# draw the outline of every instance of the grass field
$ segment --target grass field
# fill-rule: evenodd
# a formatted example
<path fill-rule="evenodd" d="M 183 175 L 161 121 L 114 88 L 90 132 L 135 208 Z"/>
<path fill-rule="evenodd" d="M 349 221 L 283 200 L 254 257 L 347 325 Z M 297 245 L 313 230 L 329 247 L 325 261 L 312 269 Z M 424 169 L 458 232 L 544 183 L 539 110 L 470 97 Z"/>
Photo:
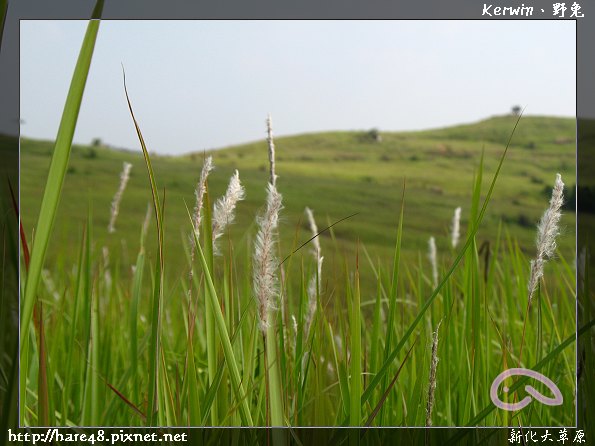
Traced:
<path fill-rule="evenodd" d="M 404 133 L 382 133 L 382 142 L 377 143 L 365 132 L 338 132 L 277 138 L 277 166 L 284 202 L 280 233 L 282 254 L 289 253 L 299 228 L 298 243 L 309 237 L 303 211 L 306 206 L 311 207 L 321 228 L 355 212 L 359 214 L 335 226 L 334 232 L 341 249 L 352 256 L 358 239 L 374 259 L 391 260 L 403 185 L 406 180 L 406 214 L 403 243 L 404 258 L 415 260 L 420 252 L 425 255 L 428 238 L 435 235 L 440 253 L 449 252 L 449 229 L 455 207 L 462 207 L 462 228 L 467 228 L 473 181 L 483 148 L 486 172 L 493 172 L 514 123 L 514 117 L 504 116 L 469 125 L 431 131 Z M 96 244 L 134 256 L 138 249 L 138 227 L 144 219 L 150 192 L 140 149 L 127 152 L 79 146 L 74 146 L 48 260 L 55 264 L 57 251 L 74 254 L 78 248 L 79 230 L 86 219 L 88 206 L 93 209 Z M 574 122 L 571 118 L 524 117 L 520 123 L 478 238 L 480 244 L 487 240 L 493 243 L 500 223 L 518 241 L 520 249 L 529 256 L 534 254 L 535 227 L 548 200 L 555 173 L 559 172 L 570 189 L 575 185 Z M 202 152 L 178 157 L 153 156 L 154 168 L 167 195 L 165 208 L 166 250 L 173 272 L 187 266 L 183 253 L 189 230 L 186 207 L 194 207 L 194 192 L 204 157 Z M 268 167 L 265 141 L 211 152 L 216 168 L 210 176 L 209 186 L 212 197 L 219 197 L 225 190 L 228 179 L 237 167 L 247 192 L 246 200 L 238 207 L 237 223 L 230 230 L 231 238 L 236 241 L 245 236 L 265 198 L 263 183 Z M 30 233 L 36 220 L 53 143 L 23 139 L 21 143 L 21 203 L 24 225 Z M 132 163 L 131 177 L 123 198 L 116 234 L 107 233 L 111 200 L 118 186 L 118 178 L 124 161 Z M 559 244 L 562 254 L 570 261 L 574 255 L 574 214 L 569 210 L 562 221 L 563 231 Z M 330 240 L 330 233 L 321 235 L 323 243 Z M 490 179 L 486 174 L 484 188 Z M 327 258 L 327 269 L 333 259 Z"/>
<path fill-rule="evenodd" d="M 225 192 L 229 176 L 238 168 L 247 198 L 237 204 L 237 218 L 219 242 L 222 256 L 210 255 L 209 224 L 203 223 L 205 264 L 195 257 L 192 299 L 188 299 L 192 226 L 187 212 L 194 207 L 194 191 L 206 155 L 200 152 L 178 157 L 151 155 L 155 181 L 162 197 L 163 269 L 160 264 L 154 216 L 146 236 L 140 234 L 152 193 L 142 152 L 83 146 L 73 146 L 38 296 L 43 315 L 32 326 L 22 391 L 27 396 L 21 419 L 26 424 L 159 425 L 363 425 L 389 426 L 458 425 L 570 425 L 574 423 L 575 354 L 568 341 L 575 331 L 574 213 L 564 211 L 556 258 L 546 265 L 545 275 L 527 316 L 527 289 L 530 259 L 535 256 L 536 224 L 547 207 L 556 173 L 561 173 L 568 193 L 574 186 L 574 120 L 548 117 L 522 117 L 490 197 L 488 192 L 516 118 L 503 116 L 464 126 L 419 132 L 383 133 L 380 143 L 367 131 L 321 133 L 275 138 L 278 187 L 283 199 L 276 255 L 280 261 L 312 236 L 303 209 L 312 207 L 319 229 L 357 212 L 319 236 L 324 261 L 310 326 L 308 285 L 316 270 L 310 243 L 279 268 L 280 286 L 271 329 L 260 335 L 252 281 L 255 217 L 263 212 L 269 165 L 266 140 L 211 152 L 216 169 L 209 175 L 205 221 L 209 222 L 212 203 Z M 496 410 L 489 397 L 490 382 L 504 369 L 520 365 L 537 369 L 557 383 L 565 398 L 562 406 L 532 405 L 515 413 Z M 21 213 L 27 239 L 34 241 L 36 220 L 54 144 L 24 138 L 21 142 Z M 109 234 L 110 204 L 117 188 L 123 161 L 132 163 L 131 177 L 124 192 L 114 233 Z M 455 207 L 462 207 L 461 243 L 455 250 L 450 243 L 450 227 Z M 429 237 L 436 238 L 438 283 L 434 283 L 427 254 Z M 432 409 L 426 408 L 433 374 L 436 378 Z M 487 197 L 489 201 L 476 234 L 471 233 Z M 433 333 L 438 331 L 438 340 L 432 356 Z"/>
<path fill-rule="evenodd" d="M 126 91 L 128 106 L 143 154 L 90 147 L 71 147 L 99 25 L 97 19 L 89 23 L 74 71 L 55 143 L 21 140 L 20 209 L 22 227 L 19 367 L 5 380 L 19 389 L 19 418 L 22 425 L 337 426 L 563 426 L 574 425 L 576 306 L 572 213 L 567 212 L 558 228 L 564 192 L 571 203 L 574 179 L 573 123 L 570 119 L 497 117 L 468 126 L 413 133 L 342 132 L 278 138 L 276 156 L 269 122 L 267 140 L 212 153 L 217 169 L 207 181 L 210 159 L 198 152 L 184 157 L 159 157 L 145 141 Z M 563 397 L 555 406 L 533 403 L 510 412 L 497 408 L 493 398 L 518 403 L 525 376 L 494 390 L 490 384 L 501 372 L 512 367 L 527 367 L 552 379 Z M 320 227 L 338 223 L 301 250 L 295 250 L 318 231 L 310 213 L 304 220 L 305 207 L 313 208 Z M 449 246 L 450 220 L 462 207 L 460 238 Z M 588 253 L 577 256 L 582 278 L 588 277 Z M 247 199 L 234 174 L 222 200 L 218 200 L 235 168 L 239 170 Z M 0 321 L 13 324 L 13 313 L 1 306 Z M 543 385 L 531 382 L 538 392 L 553 396 Z M 238 217 L 232 228 L 224 228 L 235 211 Z M 580 289 L 588 294 L 587 280 L 580 279 Z M 580 333 L 594 325 L 587 320 Z"/>

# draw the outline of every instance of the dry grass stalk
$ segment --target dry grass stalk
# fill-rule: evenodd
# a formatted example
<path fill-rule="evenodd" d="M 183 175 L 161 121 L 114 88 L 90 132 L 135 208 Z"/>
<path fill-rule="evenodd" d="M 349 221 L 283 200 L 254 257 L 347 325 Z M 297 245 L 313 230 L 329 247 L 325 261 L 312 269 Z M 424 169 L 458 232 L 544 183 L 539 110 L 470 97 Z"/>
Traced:
<path fill-rule="evenodd" d="M 432 427 L 432 419 L 431 419 L 434 401 L 435 397 L 436 381 L 436 372 L 438 361 L 437 353 L 438 343 L 438 332 L 440 327 L 441 321 L 437 327 L 435 332 L 433 334 L 432 350 L 431 359 L 431 364 L 429 380 L 428 396 L 427 400 L 426 413 L 426 427 Z"/>

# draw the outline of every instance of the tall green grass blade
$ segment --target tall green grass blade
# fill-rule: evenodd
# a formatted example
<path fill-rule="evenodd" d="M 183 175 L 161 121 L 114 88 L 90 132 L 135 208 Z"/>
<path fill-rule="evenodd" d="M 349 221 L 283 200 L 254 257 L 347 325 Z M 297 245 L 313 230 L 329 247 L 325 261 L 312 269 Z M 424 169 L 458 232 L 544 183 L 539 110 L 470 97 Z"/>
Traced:
<path fill-rule="evenodd" d="M 43 308 L 42 301 L 38 299 L 34 307 L 33 314 L 35 330 L 37 338 L 38 364 L 38 369 L 39 373 L 38 380 L 38 425 L 43 426 L 54 425 L 52 413 L 50 409 L 50 403 L 48 378 L 48 366 L 45 335 Z M 29 250 L 22 222 L 19 222 L 19 230 L 26 271 L 28 272 L 30 263 L 30 257 Z M 9 186 L 12 202 L 16 217 L 19 218 L 20 214 L 18 206 L 10 181 Z"/>
<path fill-rule="evenodd" d="M 153 300 L 152 301 L 151 332 L 151 336 L 149 356 L 149 387 L 148 391 L 149 399 L 148 404 L 147 421 L 149 425 L 154 425 L 158 407 L 159 393 L 158 378 L 159 366 L 161 311 L 164 277 L 163 228 L 163 209 L 160 203 L 154 172 L 148 150 L 143 137 L 141 130 L 135 117 L 127 90 L 124 70 L 123 69 L 125 95 L 129 109 L 141 146 L 146 164 L 149 177 L 157 228 L 157 240 L 159 255 L 159 261 L 155 267 Z"/>
<path fill-rule="evenodd" d="M 157 262 L 154 272 L 154 281 L 151 305 L 151 325 L 149 355 L 149 372 L 148 395 L 148 401 L 147 422 L 150 427 L 156 425 L 156 418 L 158 410 L 159 398 L 159 384 L 158 380 L 159 370 L 159 348 L 160 304 L 162 292 L 162 270 Z"/>
<path fill-rule="evenodd" d="M 213 388 L 218 388 L 213 386 L 217 374 L 218 366 L 218 344 L 216 334 L 216 327 L 214 312 L 211 301 L 205 298 L 205 321 L 207 348 L 207 365 L 209 380 L 209 385 Z M 204 242 L 204 251 L 209 267 L 209 272 L 214 270 L 212 230 L 212 214 L 207 183 L 204 197 L 202 227 L 202 231 Z M 219 405 L 221 396 L 218 391 L 217 394 L 211 405 L 210 413 L 211 425 L 216 427 L 219 423 Z M 204 295 L 208 293 L 206 282 L 204 285 Z"/>
<path fill-rule="evenodd" d="M 468 249 L 471 245 L 482 221 L 489 202 L 493 193 L 498 176 L 502 167 L 512 139 L 522 114 L 517 120 L 501 157 L 481 209 L 477 218 L 474 222 L 466 241 L 450 268 L 439 283 L 405 333 L 396 347 L 390 354 L 380 370 L 371 381 L 364 392 L 361 399 L 361 405 L 367 403 L 374 390 L 382 380 L 388 369 L 414 331 L 426 312 L 449 279 L 461 261 Z"/>
<path fill-rule="evenodd" d="M 101 18 L 102 14 L 104 5 L 104 0 L 97 0 L 96 4 L 93 10 L 91 15 L 91 19 L 96 20 L 102 19 Z"/>
<path fill-rule="evenodd" d="M 92 310 L 93 293 L 92 280 L 92 238 L 93 230 L 91 218 L 91 211 L 89 206 L 87 224 L 87 233 L 84 266 L 84 285 L 82 312 L 83 336 L 84 336 L 83 345 L 85 349 L 85 360 L 82 377 L 83 387 L 81 407 L 82 408 L 81 419 L 81 424 L 86 425 L 91 425 L 92 407 L 92 360 Z"/>
<path fill-rule="evenodd" d="M 205 396 L 202 411 L 205 414 L 201 421 L 201 423 L 206 425 L 208 421 L 207 415 L 209 415 L 213 404 L 217 395 L 218 390 L 221 384 L 222 379 L 224 370 L 224 363 L 221 363 L 214 378 L 213 383 L 209 385 L 208 389 Z"/>
<path fill-rule="evenodd" d="M 223 315 L 218 303 L 217 295 L 209 268 L 202 249 L 196 237 L 196 233 L 194 239 L 199 257 L 204 273 L 208 291 L 206 298 L 210 300 L 214 311 L 215 321 L 222 346 L 226 362 L 228 366 L 234 392 L 239 403 L 239 409 L 243 424 L 251 427 L 253 424 L 248 403 L 240 377 L 238 365 L 235 358 Z"/>
<path fill-rule="evenodd" d="M 538 372 L 561 354 L 561 352 L 583 335 L 588 332 L 591 328 L 595 326 L 595 320 L 592 320 L 584 325 L 578 330 L 567 338 L 540 361 L 530 368 L 532 370 Z M 492 402 L 464 425 L 469 427 L 478 426 L 497 407 L 493 403 Z M 527 376 L 522 376 L 513 384 L 509 386 L 508 393 L 510 394 L 514 393 L 514 391 L 522 387 L 531 378 Z M 461 430 L 460 432 L 448 440 L 447 445 L 458 443 L 469 431 Z"/>
<path fill-rule="evenodd" d="M 90 425 L 97 426 L 101 425 L 99 417 L 99 406 L 100 402 L 99 391 L 99 370 L 100 366 L 99 357 L 100 347 L 99 332 L 99 293 L 95 292 L 94 296 L 91 296 L 91 302 L 92 306 L 91 313 L 91 361 L 89 370 L 91 379 L 91 402 Z"/>
<path fill-rule="evenodd" d="M 391 285 L 389 299 L 389 310 L 387 322 L 385 346 L 384 352 L 383 363 L 385 362 L 392 348 L 392 338 L 395 328 L 396 310 L 397 306 L 396 304 L 398 284 L 402 235 L 405 198 L 405 181 L 403 181 L 403 187 L 399 219 L 394 255 Z M 384 412 L 384 406 L 381 406 L 379 418 L 379 424 L 383 426 Z M 383 379 L 382 389 L 386 389 L 388 382 L 388 372 Z"/>
<path fill-rule="evenodd" d="M 270 324 L 265 337 L 266 361 L 267 375 L 269 394 L 269 406 L 271 426 L 285 426 L 282 396 L 285 393 L 281 385 L 280 370 L 280 364 L 278 358 L 277 346 L 278 346 L 276 331 L 276 324 L 281 318 L 277 315 L 271 312 L 269 315 Z"/>
<path fill-rule="evenodd" d="M 361 422 L 361 407 L 360 400 L 362 392 L 362 350 L 361 327 L 361 309 L 359 279 L 359 267 L 357 264 L 355 274 L 353 295 L 353 301 L 351 307 L 350 327 L 351 329 L 351 346 L 350 369 L 350 413 L 349 422 L 350 426 L 359 426 Z"/>
<path fill-rule="evenodd" d="M 25 291 L 21 311 L 21 322 L 20 339 L 23 340 L 27 336 L 46 253 L 53 227 L 70 154 L 72 141 L 90 65 L 99 26 L 99 21 L 93 20 L 89 22 L 76 65 L 60 123 L 42 200 L 36 227 L 36 236 L 32 247 L 30 268 L 25 285 Z M 21 359 L 25 343 L 21 343 Z"/>
<path fill-rule="evenodd" d="M 371 339 L 370 368 L 373 373 L 377 370 L 380 359 L 380 354 L 379 350 L 381 346 L 380 340 L 381 338 L 381 327 L 382 323 L 381 318 L 382 294 L 382 286 L 380 274 L 377 275 L 377 290 L 373 313 L 373 318 Z"/>
<path fill-rule="evenodd" d="M 78 318 L 80 311 L 80 302 L 81 302 L 84 284 L 83 268 L 86 249 L 86 241 L 87 235 L 86 228 L 84 228 L 82 234 L 78 260 L 78 264 L 76 280 L 74 290 L 75 295 L 73 313 L 72 311 L 70 332 L 68 342 L 68 352 L 73 352 L 75 347 L 76 331 L 78 323 Z M 71 386 L 74 373 L 72 365 L 73 354 L 69 354 L 67 358 L 65 374 L 66 373 L 64 388 L 62 392 L 62 416 L 67 420 L 69 413 L 69 397 L 71 394 Z"/>
<path fill-rule="evenodd" d="M 209 405 L 205 404 L 205 409 L 201 410 L 199 395 L 199 382 L 196 370 L 195 355 L 192 340 L 190 340 L 189 345 L 187 370 L 188 388 L 188 408 L 189 414 L 188 419 L 190 426 L 196 426 L 206 424 L 206 420 L 203 420 L 201 414 L 210 409 Z"/>
<path fill-rule="evenodd" d="M 395 375 L 392 380 L 387 387 L 379 401 L 376 406 L 367 420 L 365 424 L 366 427 L 370 427 L 374 419 L 384 404 L 391 390 L 394 386 L 399 376 L 402 369 L 410 355 L 412 350 L 415 345 L 417 340 L 412 344 L 405 357 L 401 363 Z"/>
<path fill-rule="evenodd" d="M 169 376 L 167 372 L 167 366 L 163 349 L 163 344 L 161 344 L 161 366 L 160 383 L 163 387 L 161 394 L 163 397 L 161 400 L 164 410 L 159 413 L 164 413 L 163 418 L 160 418 L 160 425 L 173 426 L 177 424 L 175 417 L 175 409 L 174 398 Z"/>
<path fill-rule="evenodd" d="M 140 394 L 138 359 L 139 354 L 138 349 L 138 310 L 142 289 L 142 283 L 145 257 L 144 248 L 141 242 L 141 248 L 137 257 L 133 279 L 131 300 L 130 307 L 130 359 L 132 371 L 132 397 L 134 402 L 138 403 Z"/>

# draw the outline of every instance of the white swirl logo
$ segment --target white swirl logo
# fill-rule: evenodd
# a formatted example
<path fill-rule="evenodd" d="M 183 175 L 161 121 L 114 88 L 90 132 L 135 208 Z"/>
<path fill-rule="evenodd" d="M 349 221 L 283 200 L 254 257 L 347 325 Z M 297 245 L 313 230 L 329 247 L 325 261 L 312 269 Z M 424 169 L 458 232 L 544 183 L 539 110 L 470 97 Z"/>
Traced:
<path fill-rule="evenodd" d="M 512 368 L 506 370 L 498 375 L 491 385 L 490 396 L 493 403 L 498 407 L 504 410 L 511 411 L 519 410 L 527 406 L 532 401 L 532 397 L 543 404 L 552 406 L 561 405 L 563 402 L 563 397 L 559 389 L 554 382 L 547 377 L 535 371 L 522 368 Z M 530 385 L 526 385 L 525 389 L 528 395 L 520 401 L 516 403 L 506 403 L 500 400 L 498 396 L 498 389 L 500 385 L 506 378 L 517 375 L 522 376 L 527 376 L 535 379 L 543 383 L 550 389 L 554 396 L 554 399 L 543 395 Z M 507 393 L 510 389 L 505 385 L 502 390 Z"/>

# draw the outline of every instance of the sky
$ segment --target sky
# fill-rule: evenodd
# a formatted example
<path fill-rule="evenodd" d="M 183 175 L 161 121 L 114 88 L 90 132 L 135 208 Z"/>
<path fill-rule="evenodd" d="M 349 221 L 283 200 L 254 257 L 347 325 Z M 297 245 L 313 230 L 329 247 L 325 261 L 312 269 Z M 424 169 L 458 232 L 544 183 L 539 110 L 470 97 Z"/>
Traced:
<path fill-rule="evenodd" d="M 121 69 L 124 65 L 130 99 L 149 150 L 169 155 L 213 149 L 265 138 L 267 113 L 271 113 L 276 136 L 334 130 L 365 130 L 378 127 L 381 131 L 418 130 L 468 123 L 509 112 L 515 104 L 526 108 L 525 114 L 575 117 L 576 97 L 575 21 L 506 20 L 500 21 L 102 21 L 74 137 L 76 143 L 89 144 L 95 137 L 114 147 L 134 149 L 140 148 L 125 99 Z M 20 21 L 20 92 L 21 136 L 53 140 L 56 135 L 69 84 L 86 28 L 85 21 Z"/>

